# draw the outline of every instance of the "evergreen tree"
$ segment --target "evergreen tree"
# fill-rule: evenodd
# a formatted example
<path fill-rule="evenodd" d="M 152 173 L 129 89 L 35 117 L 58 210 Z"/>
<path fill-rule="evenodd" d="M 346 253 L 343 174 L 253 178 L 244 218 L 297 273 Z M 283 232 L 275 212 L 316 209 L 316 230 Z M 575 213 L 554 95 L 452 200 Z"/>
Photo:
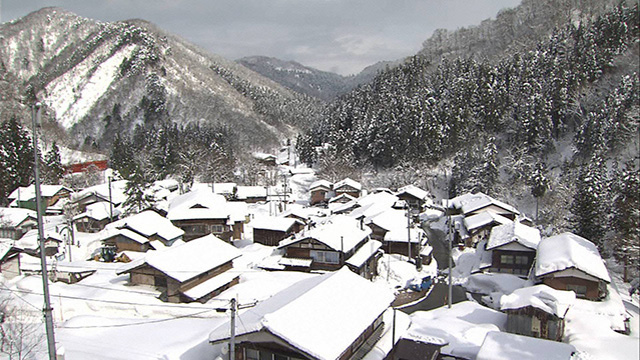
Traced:
<path fill-rule="evenodd" d="M 50 150 L 45 154 L 44 165 L 44 182 L 48 184 L 59 184 L 64 174 L 64 168 L 62 167 L 60 154 L 59 149 L 55 141 L 54 141 Z"/>
<path fill-rule="evenodd" d="M 33 174 L 34 157 L 33 153 L 32 140 L 28 133 L 22 127 L 16 118 L 13 117 L 9 120 L 4 122 L 0 127 L 0 203 L 6 204 L 7 196 L 15 189 L 20 186 L 27 186 L 32 182 Z"/>
<path fill-rule="evenodd" d="M 612 208 L 612 213 L 611 224 L 616 234 L 614 240 L 614 254 L 621 260 L 626 260 L 632 265 L 637 267 L 640 263 L 640 176 L 636 163 L 637 159 L 625 163 L 624 169 L 616 174 L 613 188 L 614 196 Z"/>
<path fill-rule="evenodd" d="M 533 172 L 530 177 L 529 181 L 531 188 L 531 193 L 536 200 L 536 220 L 538 220 L 539 199 L 544 196 L 550 185 L 550 182 L 547 176 L 546 171 L 546 166 L 544 162 L 538 162 L 535 167 Z"/>
<path fill-rule="evenodd" d="M 571 206 L 573 229 L 575 233 L 591 241 L 602 249 L 604 242 L 604 237 L 606 232 L 608 208 L 607 203 L 608 196 L 607 187 L 608 182 L 605 165 L 600 155 L 597 153 L 592 156 L 587 166 L 583 166 L 580 171 L 576 186 L 576 192 Z"/>

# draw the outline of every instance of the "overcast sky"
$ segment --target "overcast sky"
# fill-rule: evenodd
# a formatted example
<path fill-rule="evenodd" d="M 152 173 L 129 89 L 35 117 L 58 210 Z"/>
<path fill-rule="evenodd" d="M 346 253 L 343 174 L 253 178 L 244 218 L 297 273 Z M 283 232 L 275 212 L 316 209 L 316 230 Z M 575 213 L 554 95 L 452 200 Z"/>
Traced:
<path fill-rule="evenodd" d="M 382 60 L 396 60 L 416 53 L 436 28 L 452 29 L 479 24 L 482 20 L 495 17 L 500 9 L 516 7 L 521 0 L 56 0 L 0 0 L 1 21 L 10 21 L 46 6 L 58 6 L 82 16 L 103 21 L 113 21 L 139 18 L 147 20 L 212 52 L 233 60 L 246 56 L 262 55 L 297 61 L 305 65 L 346 75 L 357 73 L 367 66 Z"/>

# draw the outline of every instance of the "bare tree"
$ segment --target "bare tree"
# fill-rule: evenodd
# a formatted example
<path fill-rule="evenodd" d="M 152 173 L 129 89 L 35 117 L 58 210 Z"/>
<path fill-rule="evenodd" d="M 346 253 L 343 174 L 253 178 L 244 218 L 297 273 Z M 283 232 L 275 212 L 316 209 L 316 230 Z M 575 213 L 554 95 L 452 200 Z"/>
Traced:
<path fill-rule="evenodd" d="M 45 344 L 46 340 L 44 332 L 44 326 L 40 313 L 20 306 L 8 296 L 2 296 L 0 299 L 0 354 L 6 354 L 10 360 L 26 360 L 35 359 L 37 355 L 46 352 Z"/>

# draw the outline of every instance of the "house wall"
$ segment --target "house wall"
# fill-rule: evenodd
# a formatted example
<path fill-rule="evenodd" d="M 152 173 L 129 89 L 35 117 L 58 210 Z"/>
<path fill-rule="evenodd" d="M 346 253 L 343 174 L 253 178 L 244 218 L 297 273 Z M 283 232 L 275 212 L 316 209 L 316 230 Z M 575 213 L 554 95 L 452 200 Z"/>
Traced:
<path fill-rule="evenodd" d="M 492 251 L 492 264 L 490 269 L 492 272 L 507 273 L 526 276 L 528 274 L 535 257 L 535 251 L 524 251 L 502 250 L 495 248 Z M 503 262 L 503 256 L 507 257 L 507 259 L 511 259 L 513 263 Z M 524 260 L 519 262 L 518 259 Z"/>
<path fill-rule="evenodd" d="M 371 223 L 367 225 L 370 229 L 371 227 L 372 232 L 370 236 L 371 239 L 376 240 L 383 242 L 384 241 L 384 237 L 387 232 L 388 231 L 372 223 Z"/>
<path fill-rule="evenodd" d="M 383 242 L 383 247 L 384 251 L 388 254 L 400 254 L 408 257 L 408 251 L 409 245 L 405 242 Z M 419 253 L 418 243 L 411 243 L 411 255 L 414 259 Z"/>
<path fill-rule="evenodd" d="M 299 352 L 295 352 L 290 349 L 273 342 L 242 342 L 236 346 L 236 360 L 251 360 L 256 359 L 249 355 L 257 355 L 257 359 L 261 360 L 264 359 L 286 359 L 287 357 L 292 360 L 295 359 L 308 359 L 308 357 Z"/>
<path fill-rule="evenodd" d="M 184 241 L 188 241 L 211 234 L 212 234 L 229 243 L 234 234 L 234 231 L 227 224 L 228 219 L 205 219 L 199 220 L 193 219 L 195 220 L 172 220 L 173 225 L 182 229 L 186 233 L 182 236 Z M 223 232 L 218 232 L 215 228 L 216 226 L 222 226 Z"/>
<path fill-rule="evenodd" d="M 543 278 L 543 283 L 557 290 L 573 290 L 578 298 L 584 298 L 588 300 L 600 300 L 600 283 L 597 281 L 592 281 L 585 279 L 574 277 L 555 277 L 551 275 Z M 586 288 L 586 291 L 583 295 L 575 291 L 575 286 L 582 286 Z"/>
<path fill-rule="evenodd" d="M 408 339 L 401 338 L 395 345 L 391 352 L 386 356 L 384 360 L 403 360 L 407 359 L 418 360 L 436 360 L 440 354 L 440 350 L 441 346 L 415 341 Z"/>
<path fill-rule="evenodd" d="M 412 209 L 421 209 L 424 203 L 424 201 L 416 197 L 406 193 L 398 195 L 398 198 L 407 202 Z"/>
<path fill-rule="evenodd" d="M 307 259 L 311 259 L 310 250 L 320 250 L 329 252 L 338 253 L 339 258 L 339 262 L 337 264 L 323 263 L 314 260 L 311 266 L 311 270 L 325 270 L 332 271 L 340 269 L 344 263 L 344 253 L 337 252 L 324 248 L 304 248 L 291 246 L 286 248 L 286 257 L 293 258 Z"/>
<path fill-rule="evenodd" d="M 319 189 L 317 190 L 311 191 L 310 205 L 314 205 L 326 202 L 327 201 L 326 197 L 328 192 L 328 190 L 323 189 Z"/>
<path fill-rule="evenodd" d="M 349 186 L 343 186 L 335 189 L 336 196 L 341 196 L 339 195 L 345 194 L 349 195 L 355 198 L 359 198 L 360 196 L 360 191 Z"/>
<path fill-rule="evenodd" d="M 20 266 L 20 256 L 16 252 L 16 254 L 9 256 L 5 261 L 0 264 L 0 273 L 2 273 L 3 277 L 8 280 L 21 275 Z"/>
<path fill-rule="evenodd" d="M 529 306 L 519 309 L 507 310 L 507 331 L 511 333 L 556 341 L 561 341 L 564 334 L 564 320 L 552 314 L 547 313 L 534 307 Z"/>
<path fill-rule="evenodd" d="M 94 233 L 98 232 L 104 229 L 105 226 L 109 223 L 109 219 L 107 219 L 100 221 L 88 217 L 84 217 L 73 222 L 76 226 L 77 230 L 81 232 Z"/>
<path fill-rule="evenodd" d="M 109 239 L 110 240 L 105 240 L 105 244 L 112 245 L 116 245 L 116 252 L 129 251 L 144 252 L 148 251 L 150 247 L 149 243 L 141 244 L 137 242 L 122 236 L 116 236 L 115 240 Z"/>
<path fill-rule="evenodd" d="M 232 237 L 234 240 L 238 240 L 242 239 L 242 236 L 244 232 L 244 223 L 239 221 L 235 222 L 232 227 Z"/>
<path fill-rule="evenodd" d="M 279 242 L 290 235 L 290 232 L 285 232 L 273 230 L 263 229 L 256 229 L 254 228 L 253 232 L 253 236 L 254 242 L 269 246 L 277 246 Z"/>

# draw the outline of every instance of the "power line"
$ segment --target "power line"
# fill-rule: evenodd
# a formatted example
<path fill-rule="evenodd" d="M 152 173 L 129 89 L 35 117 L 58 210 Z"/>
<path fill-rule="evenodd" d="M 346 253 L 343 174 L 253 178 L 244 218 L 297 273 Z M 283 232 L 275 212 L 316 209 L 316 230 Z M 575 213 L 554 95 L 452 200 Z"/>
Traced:
<path fill-rule="evenodd" d="M 191 314 L 177 316 L 169 318 L 144 321 L 133 323 L 114 324 L 106 325 L 98 325 L 76 326 L 60 326 L 57 328 L 68 329 L 77 329 L 100 328 L 115 328 L 131 326 L 143 325 L 170 321 L 180 319 L 192 317 L 216 310 L 217 309 L 209 309 Z"/>
<path fill-rule="evenodd" d="M 139 303 L 121 301 L 100 299 L 81 297 L 58 294 L 56 297 L 68 299 L 78 300 L 99 302 L 117 304 L 123 305 L 142 306 L 160 307 L 169 308 L 186 308 L 193 309 L 198 306 L 178 305 Z M 15 294 L 17 292 L 25 294 L 36 295 L 40 296 L 44 294 L 31 291 L 23 290 L 14 290 L 6 288 L 7 289 L 0 289 L 0 291 L 9 291 Z M 219 310 L 222 308 L 215 307 L 211 307 L 207 310 Z M 221 298 L 219 301 L 223 301 Z"/>
<path fill-rule="evenodd" d="M 1 286 L 5 289 L 11 292 L 12 295 L 18 298 L 30 306 L 39 311 L 41 311 L 41 309 L 31 303 L 19 295 L 15 293 L 10 289 L 7 287 L 2 283 L 0 283 Z M 1 288 L 0 290 L 2 290 Z"/>

